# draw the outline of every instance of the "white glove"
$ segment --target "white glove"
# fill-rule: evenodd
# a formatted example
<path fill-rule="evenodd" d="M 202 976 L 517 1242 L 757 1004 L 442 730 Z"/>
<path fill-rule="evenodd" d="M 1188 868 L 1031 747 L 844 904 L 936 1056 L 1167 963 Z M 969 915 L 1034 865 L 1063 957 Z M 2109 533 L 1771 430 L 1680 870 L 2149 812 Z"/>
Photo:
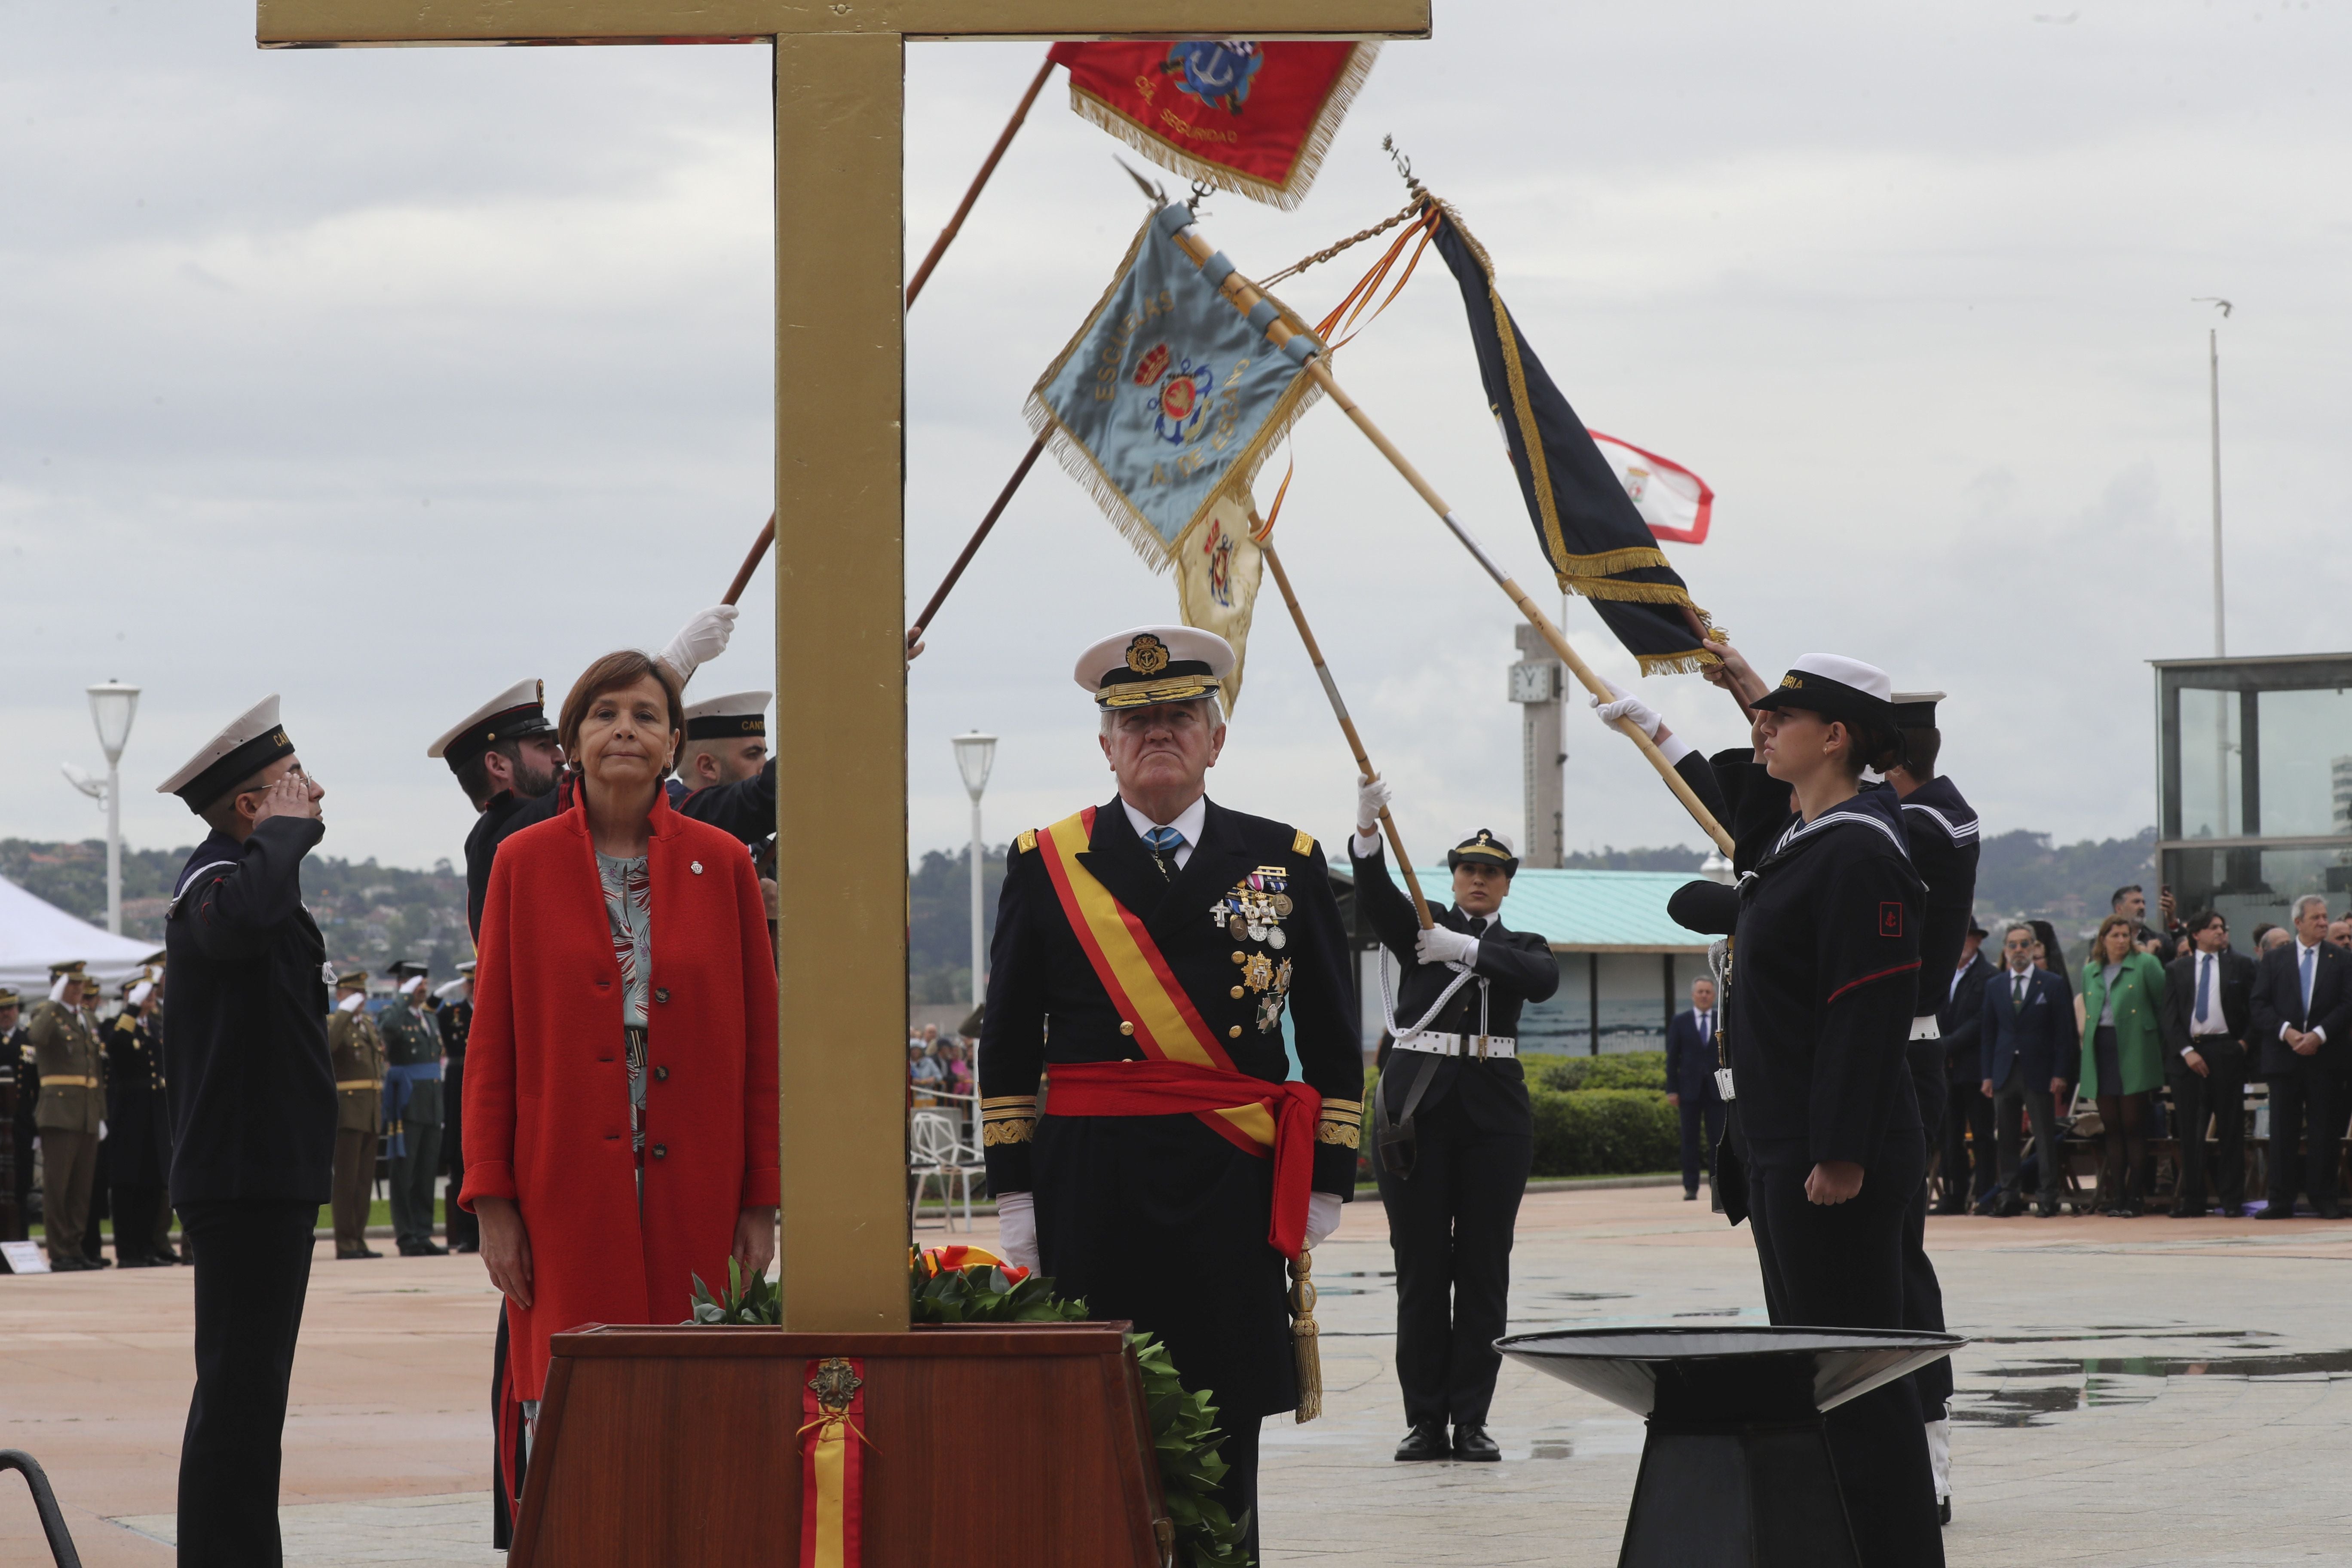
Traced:
<path fill-rule="evenodd" d="M 108 1136 L 108 1126 L 102 1118 L 99 1126 L 98 1136 L 102 1142 Z"/>
<path fill-rule="evenodd" d="M 1419 932 L 1416 938 L 1416 958 L 1423 964 L 1459 963 L 1466 967 L 1475 963 L 1478 946 L 1477 938 L 1439 925 Z"/>
<path fill-rule="evenodd" d="M 1669 763 L 1677 763 L 1694 748 L 1670 732 L 1662 741 L 1659 734 L 1664 727 L 1663 716 L 1640 698 L 1627 693 L 1603 677 L 1603 683 L 1611 692 L 1613 700 L 1604 703 L 1597 695 L 1591 700 L 1602 723 L 1613 726 L 1619 719 L 1631 719 L 1661 750 Z"/>
<path fill-rule="evenodd" d="M 1306 1226 L 1305 1246 L 1311 1249 L 1338 1230 L 1341 1225 L 1344 1210 L 1342 1200 L 1338 1194 L 1320 1192 L 1310 1193 Z"/>
<path fill-rule="evenodd" d="M 455 1002 L 463 998 L 471 983 L 470 979 L 461 976 L 436 988 L 435 995 L 446 1002 Z"/>
<path fill-rule="evenodd" d="M 365 1005 L 366 997 L 364 991 L 354 994 L 337 1004 L 337 1010 L 344 1014 L 355 1013 Z"/>
<path fill-rule="evenodd" d="M 1393 796 L 1390 786 L 1383 779 L 1360 780 L 1356 826 L 1357 837 L 1371 837 L 1377 835 L 1381 814 L 1390 806 Z"/>
<path fill-rule="evenodd" d="M 1000 1234 L 998 1250 L 1005 1261 L 1035 1271 L 1041 1268 L 1036 1236 L 1033 1192 L 1001 1194 L 997 1200 Z"/>
<path fill-rule="evenodd" d="M 688 680 L 700 665 L 721 655 L 728 647 L 740 611 L 736 606 L 721 605 L 697 613 L 677 633 L 659 657 L 678 677 L 681 684 Z"/>

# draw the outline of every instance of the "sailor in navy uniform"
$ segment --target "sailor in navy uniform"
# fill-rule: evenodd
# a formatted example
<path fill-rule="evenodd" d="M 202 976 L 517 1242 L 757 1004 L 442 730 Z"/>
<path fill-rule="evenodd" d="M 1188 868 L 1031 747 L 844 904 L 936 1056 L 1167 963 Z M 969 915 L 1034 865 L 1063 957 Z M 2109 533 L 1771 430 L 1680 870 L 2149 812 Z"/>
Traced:
<path fill-rule="evenodd" d="M 776 833 L 776 766 L 769 750 L 765 711 L 773 695 L 764 690 L 727 694 L 688 706 L 685 710 L 686 742 L 677 761 L 677 774 L 667 782 L 672 805 L 685 815 L 709 823 L 752 845 Z"/>
<path fill-rule="evenodd" d="M 1548 999 L 1559 987 L 1559 964 L 1544 936 L 1506 929 L 1497 914 L 1519 864 L 1508 837 L 1482 827 L 1447 852 L 1455 902 L 1433 910 L 1434 927 L 1422 930 L 1411 900 L 1389 877 L 1377 823 L 1390 798 L 1385 782 L 1360 782 L 1357 831 L 1349 844 L 1359 910 L 1383 945 L 1383 992 L 1389 955 L 1404 964 L 1381 1057 L 1373 1165 L 1389 1220 L 1398 1292 L 1396 1367 L 1410 1431 L 1393 1456 L 1398 1460 L 1499 1461 L 1502 1451 L 1485 1428 L 1501 1359 L 1492 1344 L 1506 1332 L 1511 1247 L 1516 1216 L 1532 1163 L 1532 1116 L 1516 1042 L 1522 1006 Z"/>
<path fill-rule="evenodd" d="M 1305 831 L 1224 808 L 1205 796 L 1204 779 L 1226 737 L 1220 698 L 1235 659 L 1223 638 L 1186 626 L 1152 626 L 1119 634 L 1087 650 L 1075 674 L 1102 711 L 1102 747 L 1119 784 L 1111 801 L 1016 838 L 1000 901 L 979 1052 L 984 1152 L 1009 1259 L 1041 1270 L 1100 1317 L 1128 1319 L 1162 1339 L 1186 1387 L 1207 1392 L 1224 1432 L 1225 1506 L 1255 1514 L 1259 1422 L 1296 1405 L 1297 1380 L 1277 1229 L 1296 1226 L 1307 1247 L 1333 1230 L 1354 1187 L 1363 1077 L 1349 948 L 1320 848 Z M 1270 1106 L 1273 1156 L 1208 1103 Z M 1305 1082 L 1287 1084 L 1286 1032 Z"/>
<path fill-rule="evenodd" d="M 1864 769 L 1892 763 L 1900 742 L 1885 672 L 1840 655 L 1805 655 L 1775 689 L 1745 699 L 1757 716 L 1755 757 L 1772 787 L 1734 770 L 1731 805 L 1742 826 L 1785 789 L 1797 804 L 1735 889 L 1698 881 L 1680 890 L 1669 909 L 1685 926 L 1719 932 L 1736 921 L 1731 980 L 1723 1012 L 1746 1192 L 1768 1308 L 1774 1323 L 1883 1329 L 1906 1328 L 1904 1218 L 1925 1177 L 1925 1143 L 1905 1049 L 1917 994 L 1926 888 L 1909 861 L 1908 838 L 1895 792 L 1861 787 Z M 1828 1415 L 1828 1431 L 1862 1563 L 1933 1566 L 1944 1562 L 1931 1465 L 1916 1383 L 1906 1377 L 1840 1405 Z"/>
<path fill-rule="evenodd" d="M 1898 797 L 1911 865 L 1925 885 L 1918 986 L 1906 1051 L 1927 1149 L 1940 1147 L 1940 1129 L 1948 1105 L 1946 1047 L 1939 1024 L 1971 926 L 1979 842 L 1978 816 L 1949 779 L 1936 771 L 1942 742 L 1935 709 L 1944 692 L 1894 693 L 1895 721 L 1902 737 L 1901 760 L 1885 769 L 1885 786 Z M 1906 1327 L 1938 1332 L 1947 1328 L 1940 1283 L 1925 1247 L 1927 1188 L 1923 1183 L 1904 1219 Z M 1942 1357 L 1914 1373 L 1927 1430 L 1940 1520 L 1948 1524 L 1951 1509 L 1948 1404 L 1954 1389 L 1950 1359 Z"/>
<path fill-rule="evenodd" d="M 169 1193 L 194 1253 L 194 1387 L 182 1454 L 178 1495 L 178 1552 L 184 1563 L 262 1564 L 281 1559 L 277 1499 L 286 1405 L 320 1207 L 330 1200 L 339 1107 L 326 1034 L 330 971 L 321 933 L 301 901 L 300 861 L 322 838 L 321 787 L 304 772 L 271 696 L 226 727 L 163 784 L 212 828 L 175 882 L 164 925 L 173 1005 L 163 1045 L 174 1136 Z"/>

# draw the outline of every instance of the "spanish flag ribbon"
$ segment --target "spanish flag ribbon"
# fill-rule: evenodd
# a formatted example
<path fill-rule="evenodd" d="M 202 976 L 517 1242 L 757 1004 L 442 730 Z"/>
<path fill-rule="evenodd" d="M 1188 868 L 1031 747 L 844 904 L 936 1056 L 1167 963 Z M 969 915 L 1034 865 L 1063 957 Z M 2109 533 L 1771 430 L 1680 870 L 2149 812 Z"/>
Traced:
<path fill-rule="evenodd" d="M 803 1415 L 809 1418 L 797 1433 L 803 1473 L 799 1568 L 859 1568 L 862 1559 L 863 1449 L 872 1447 L 856 1421 L 864 1413 L 862 1359 L 828 1357 L 808 1361 L 803 1396 Z"/>

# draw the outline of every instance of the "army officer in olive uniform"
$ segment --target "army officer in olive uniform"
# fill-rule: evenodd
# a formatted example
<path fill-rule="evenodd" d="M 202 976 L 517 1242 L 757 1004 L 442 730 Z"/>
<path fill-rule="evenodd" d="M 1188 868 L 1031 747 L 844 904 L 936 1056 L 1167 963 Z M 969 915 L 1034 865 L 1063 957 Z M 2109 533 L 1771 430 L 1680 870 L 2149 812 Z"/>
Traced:
<path fill-rule="evenodd" d="M 102 1047 L 79 1004 L 87 982 L 81 962 L 53 965 L 50 995 L 35 1010 L 28 1031 L 42 1084 L 35 1118 L 40 1141 L 47 1239 L 53 1270 L 74 1271 L 106 1266 L 85 1256 L 85 1227 L 89 1224 L 100 1132 L 106 1109 Z"/>
<path fill-rule="evenodd" d="M 337 1093 L 337 1133 L 333 1157 L 331 1205 L 338 1260 L 377 1258 L 382 1255 L 367 1247 L 365 1236 L 377 1152 L 385 1053 L 382 1034 L 365 1008 L 368 976 L 364 969 L 352 969 L 337 975 L 335 1008 L 328 1022 L 327 1038 Z"/>
<path fill-rule="evenodd" d="M 1259 1422 L 1297 1405 L 1297 1377 L 1286 1301 L 1285 1262 L 1334 1229 L 1354 1184 L 1362 1075 L 1349 951 L 1320 847 L 1294 826 L 1228 810 L 1207 798 L 1203 783 L 1226 738 L 1219 696 L 1235 661 L 1224 640 L 1194 628 L 1158 626 L 1120 634 L 1088 649 L 1075 674 L 1101 711 L 1101 747 L 1118 784 L 1110 801 L 1017 837 L 1000 902 L 980 1052 L 984 1151 L 1008 1255 L 1043 1270 L 1099 1317 L 1127 1318 L 1162 1339 L 1186 1387 L 1207 1392 L 1225 1432 L 1223 1506 L 1255 1518 Z M 1286 1082 L 1286 1022 L 1305 1081 Z"/>
<path fill-rule="evenodd" d="M 1497 915 L 1518 864 L 1508 838 L 1483 827 L 1447 853 L 1455 900 L 1426 931 L 1385 866 L 1377 821 L 1390 796 L 1384 782 L 1360 784 L 1357 832 L 1349 846 L 1360 908 L 1384 947 L 1404 965 L 1378 1091 L 1374 1168 L 1389 1218 L 1398 1290 L 1397 1369 L 1410 1429 L 1395 1459 L 1498 1461 L 1501 1449 L 1485 1427 L 1501 1361 L 1492 1343 L 1506 1331 L 1510 1253 L 1517 1211 L 1532 1163 L 1532 1117 L 1515 1043 L 1522 1005 L 1549 998 L 1559 987 L 1559 965 L 1544 936 L 1505 930 Z"/>

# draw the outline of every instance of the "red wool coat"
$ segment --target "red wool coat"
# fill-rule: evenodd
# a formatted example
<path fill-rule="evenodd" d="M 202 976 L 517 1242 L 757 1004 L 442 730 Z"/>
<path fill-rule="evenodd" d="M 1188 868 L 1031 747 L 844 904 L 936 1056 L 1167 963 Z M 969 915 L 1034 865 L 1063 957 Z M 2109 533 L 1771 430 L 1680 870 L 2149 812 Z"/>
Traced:
<path fill-rule="evenodd" d="M 630 1138 L 621 980 L 584 809 L 580 805 L 510 837 L 499 847 L 483 915 L 465 1084 L 465 1209 L 485 1197 L 514 1198 L 530 1241 L 533 1307 L 509 1305 L 510 1398 L 540 1398 L 552 1335 L 584 1323 L 677 1323 L 688 1317 L 692 1275 L 723 1285 L 740 1209 L 780 1203 L 776 974 L 761 894 L 746 847 L 726 832 L 677 814 L 658 794 L 650 820 L 651 941 L 643 1215 L 639 1212 Z"/>

